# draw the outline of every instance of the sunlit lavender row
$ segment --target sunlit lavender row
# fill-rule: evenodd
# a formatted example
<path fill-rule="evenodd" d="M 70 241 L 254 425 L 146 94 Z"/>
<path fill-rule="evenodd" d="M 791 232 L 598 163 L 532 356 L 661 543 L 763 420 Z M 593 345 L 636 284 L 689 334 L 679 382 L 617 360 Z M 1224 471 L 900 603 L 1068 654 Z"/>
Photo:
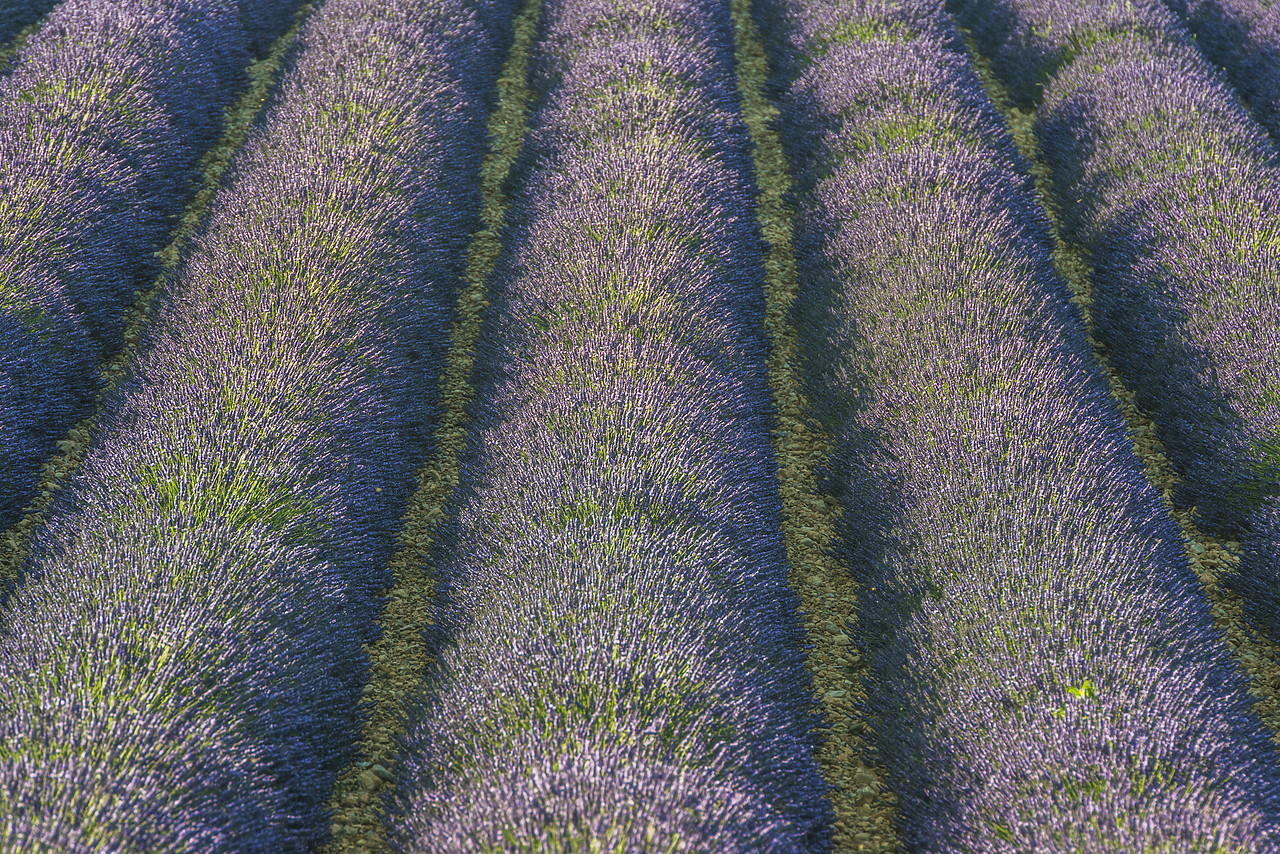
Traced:
<path fill-rule="evenodd" d="M 803 333 L 813 397 L 838 443 L 829 481 L 845 506 L 841 531 L 850 569 L 863 581 L 856 634 L 871 654 L 868 712 L 901 809 L 903 837 L 911 850 L 935 852 L 1060 851 L 1271 851 L 1280 841 L 1280 777 L 1262 729 L 1190 571 L 1177 529 L 1141 469 L 1064 285 L 1051 264 L 1049 230 L 1022 163 L 976 75 L 941 1 L 756 0 L 762 29 L 775 39 L 784 136 L 792 157 L 799 207 L 796 244 L 801 280 L 796 325 Z"/>
<path fill-rule="evenodd" d="M 0 150 L 0 546 L 26 555 L 16 582 L 0 592 L 0 851 L 293 852 L 484 852 L 824 852 L 862 849 L 871 812 L 884 833 L 866 847 L 921 852 L 1280 852 L 1280 758 L 1217 619 L 1280 635 L 1280 14 L 1262 0 L 317 0 L 0 0 Z M 43 511 L 9 529 L 36 496 L 37 471 L 94 403 L 102 368 L 123 349 L 126 311 L 161 269 L 155 254 L 172 233 L 252 66 L 302 12 L 308 18 L 231 169 L 157 300 L 121 384 L 104 397 L 85 456 Z M 1104 366 L 1133 388 L 1173 458 L 1176 504 L 1196 506 L 1204 529 L 1245 543 L 1242 573 L 1222 579 L 1243 597 L 1244 621 L 1191 571 L 1181 531 L 1135 455 Z M 732 6 L 749 9 L 772 66 L 767 89 L 791 172 L 756 166 L 738 89 Z M 531 90 L 530 125 L 511 176 L 496 175 L 488 134 L 519 8 L 538 12 L 527 77 L 504 76 L 506 107 Z M 425 673 L 385 597 L 404 519 L 428 533 L 413 555 L 428 578 Z M 782 491 L 800 542 L 833 519 L 844 622 L 784 548 Z M 790 299 L 786 245 L 765 264 L 756 179 L 789 191 L 799 296 L 780 322 L 765 301 Z M 984 58 L 1033 126 L 1052 196 L 1043 200 L 974 66 Z M 488 262 L 481 210 L 504 219 L 473 353 L 474 315 L 454 309 L 464 279 Z M 795 331 L 800 357 L 773 361 L 775 391 L 801 379 L 809 424 L 777 423 L 766 357 Z M 1086 251 L 1092 295 L 1076 306 L 1052 261 L 1059 236 Z M 472 368 L 461 427 L 440 415 L 445 359 Z M 421 472 L 450 471 L 457 452 L 460 477 L 442 507 L 411 496 Z M 817 496 L 789 481 L 823 451 Z M 369 655 L 416 687 L 371 685 Z M 381 801 L 346 788 L 365 757 Z M 788 575 L 807 578 L 805 616 Z M 1092 316 L 1104 360 L 1085 335 Z"/>
<path fill-rule="evenodd" d="M 1210 531 L 1244 536 L 1250 542 L 1238 584 L 1260 625 L 1274 638 L 1280 638 L 1280 572 L 1258 555 L 1277 544 L 1256 541 L 1265 515 L 1280 512 L 1280 186 L 1280 157 L 1271 141 L 1197 51 L 1182 22 L 1157 0 L 1139 0 L 1119 6 L 1096 0 L 1021 0 L 1007 5 L 956 1 L 1007 84 L 1018 79 L 1021 104 L 1036 104 L 1036 134 L 1053 179 L 1067 237 L 1081 242 L 1091 253 L 1096 331 L 1118 371 L 1154 420 L 1181 478 L 1179 502 L 1197 508 L 1199 523 Z"/>
<path fill-rule="evenodd" d="M 135 369 L 108 402 L 99 435 L 35 541 L 25 577 L 0 617 L 0 850 L 299 852 L 329 836 L 328 800 L 339 771 L 350 761 L 366 710 L 359 703 L 369 664 L 360 644 L 374 636 L 387 565 L 416 466 L 427 454 L 450 310 L 469 236 L 479 225 L 479 165 L 486 146 L 485 114 L 503 45 L 485 33 L 510 31 L 511 2 L 488 3 L 479 22 L 472 4 L 328 0 L 304 29 L 271 113 L 254 133 L 213 205 L 210 223 L 166 294 Z"/>
<path fill-rule="evenodd" d="M 506 248 L 493 277 L 477 357 L 473 431 L 451 529 L 438 543 L 440 665 L 431 676 L 432 694 L 411 718 L 387 824 L 397 851 L 799 852 L 830 848 L 830 808 L 813 757 L 812 715 L 794 595 L 787 586 L 764 369 L 762 251 L 755 227 L 745 128 L 739 117 L 727 4 L 672 0 L 641 4 L 595 0 L 547 0 L 531 78 L 538 105 L 514 186 Z"/>
<path fill-rule="evenodd" d="M 100 359 L 123 346 L 124 313 L 136 288 L 148 285 L 158 269 L 153 257 L 195 186 L 197 160 L 221 131 L 223 109 L 243 87 L 252 43 L 264 35 L 247 31 L 241 17 L 255 11 L 274 23 L 287 22 L 292 0 L 171 0 L 167 2 L 66 0 L 50 13 L 0 81 L 0 342 L 0 526 L 8 526 L 34 495 L 38 468 L 72 424 L 90 411 Z"/>

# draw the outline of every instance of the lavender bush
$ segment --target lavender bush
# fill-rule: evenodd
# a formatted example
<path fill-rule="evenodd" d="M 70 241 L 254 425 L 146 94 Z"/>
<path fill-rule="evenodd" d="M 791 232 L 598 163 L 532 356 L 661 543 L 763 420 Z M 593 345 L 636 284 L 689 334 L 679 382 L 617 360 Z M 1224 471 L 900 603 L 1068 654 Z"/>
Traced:
<path fill-rule="evenodd" d="M 998 67 L 1046 81 L 1036 111 L 1036 128 L 1045 160 L 1050 166 L 1067 236 L 1092 252 L 1096 332 L 1121 376 L 1156 424 L 1182 479 L 1175 497 L 1181 505 L 1197 507 L 1199 524 L 1209 532 L 1256 541 L 1264 505 L 1280 495 L 1280 187 L 1276 150 L 1192 45 L 1184 26 L 1162 4 L 1149 0 L 1114 7 L 1077 0 L 1023 0 L 1005 5 L 994 15 L 986 3 L 955 3 L 971 20 L 1004 19 L 1003 26 L 976 30 Z M 1280 638 L 1280 566 L 1250 551 L 1235 582 L 1261 629 Z M 1037 89 L 1023 93 L 1030 105 Z"/>
<path fill-rule="evenodd" d="M 296 0 L 256 0 L 239 4 L 220 0 L 167 0 L 163 2 L 67 0 L 51 12 L 20 54 L 10 74 L 0 78 L 0 325 L 6 347 L 0 352 L 0 527 L 10 525 L 34 494 L 39 466 L 69 427 L 91 409 L 99 360 L 121 346 L 125 311 L 136 288 L 148 285 L 159 269 L 153 256 L 195 187 L 197 161 L 221 131 L 223 110 L 243 86 L 249 47 L 286 23 Z M 246 31 L 241 14 L 260 20 L 261 31 Z"/>
<path fill-rule="evenodd" d="M 794 595 L 787 585 L 764 359 L 761 243 L 754 226 L 746 135 L 732 71 L 732 37 L 727 4 L 690 0 L 549 0 L 533 60 L 534 129 L 515 173 L 506 246 L 493 276 L 474 377 L 473 428 L 447 530 L 437 543 L 441 593 L 431 637 L 439 652 L 433 692 L 411 716 L 387 822 L 396 851 L 827 851 L 832 816 L 813 757 L 814 721 Z"/>
<path fill-rule="evenodd" d="M 106 404 L 105 423 L 34 543 L 23 583 L 0 615 L 0 849 L 300 852 L 327 836 L 326 799 L 350 756 L 365 711 L 358 706 L 368 664 L 360 645 L 373 637 L 395 529 L 412 486 L 413 462 L 426 454 L 449 316 L 468 237 L 479 225 L 478 171 L 485 147 L 484 104 L 498 67 L 491 33 L 510 28 L 513 2 L 478 4 L 329 0 L 307 25 L 271 115 L 255 130 L 213 206 L 210 223 L 164 298 L 137 365 Z"/>
<path fill-rule="evenodd" d="M 1187 563 L 1178 530 L 1142 473 L 1107 385 L 1084 339 L 1083 325 L 1050 261 L 1051 236 L 1025 169 L 964 53 L 959 34 L 939 1 L 756 0 L 757 23 L 772 44 L 784 139 L 796 171 L 797 253 L 801 282 L 796 312 L 816 411 L 836 438 L 828 485 L 842 499 L 842 551 L 861 582 L 856 632 L 872 658 L 867 713 L 901 810 L 901 832 L 909 849 L 923 852 L 1274 851 L 1280 842 L 1280 791 L 1273 753 Z"/>

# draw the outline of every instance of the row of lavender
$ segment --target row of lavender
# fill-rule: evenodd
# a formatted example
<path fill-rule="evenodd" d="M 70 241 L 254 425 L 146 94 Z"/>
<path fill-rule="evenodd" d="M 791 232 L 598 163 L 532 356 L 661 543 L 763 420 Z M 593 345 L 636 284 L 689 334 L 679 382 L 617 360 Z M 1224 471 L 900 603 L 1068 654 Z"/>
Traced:
<path fill-rule="evenodd" d="M 725 4 L 550 0 L 533 75 L 541 96 L 482 336 L 473 431 L 450 529 L 437 545 L 444 585 L 432 635 L 442 654 L 434 695 L 411 725 L 389 827 L 399 850 L 620 846 L 628 850 L 823 850 L 830 820 L 815 770 L 794 596 L 786 589 L 763 365 L 761 270 Z M 325 797 L 358 732 L 357 701 L 384 565 L 415 461 L 425 454 L 449 306 L 476 213 L 481 124 L 513 0 L 407 4 L 329 0 L 304 34 L 291 72 L 166 300 L 138 367 L 110 402 L 99 438 L 34 546 L 25 582 L 0 616 L 0 843 L 22 847 L 291 851 L 323 837 Z M 1179 535 L 1141 474 L 1048 253 L 1052 242 L 1027 180 L 939 2 L 755 0 L 773 58 L 800 207 L 797 244 L 812 393 L 839 439 L 831 483 L 843 499 L 846 556 L 865 581 L 859 636 L 875 655 L 872 711 L 911 846 L 924 850 L 1271 848 L 1277 845 L 1277 771 L 1179 548 Z M 1026 104 L 1050 82 L 1039 120 L 1071 235 L 1094 248 L 1102 325 L 1191 475 L 1186 492 L 1221 529 L 1252 530 L 1247 588 L 1262 617 L 1274 606 L 1265 555 L 1276 543 L 1275 363 L 1241 349 L 1275 343 L 1273 149 L 1212 78 L 1164 7 L 970 3 L 962 9 Z M 29 152 L 24 171 L 65 192 L 0 195 L 43 204 L 10 220 L 82 231 L 14 232 L 32 246 L 75 247 L 42 278 L 19 266 L 7 282 L 50 282 L 46 291 L 0 290 L 35 359 L 87 367 L 116 340 L 124 284 L 131 291 L 186 179 L 149 187 L 164 145 L 129 134 L 51 149 L 88 177 L 58 185 Z M 135 104 L 81 62 L 75 86 L 24 82 L 8 108 L 52 94 L 118 109 L 112 133 L 143 125 Z M 173 79 L 140 76 L 198 114 L 185 173 L 216 128 L 216 113 L 187 104 Z M 81 113 L 62 107 L 19 113 L 32 128 L 92 128 Z M 193 52 L 201 16 L 176 1 L 172 47 Z M 1166 385 L 1131 372 L 1159 344 Z M 53 390 L 9 384 L 19 412 Z M 74 405 L 26 433 L 57 436 Z M 32 59 L 61 32 L 53 26 L 32 41 Z M 1156 86 L 1138 97 L 1127 88 L 1136 73 Z M 31 249 L 12 252 L 15 266 L 45 260 Z M 1170 282 L 1152 305 L 1141 282 Z M 1125 360 L 1123 329 L 1143 334 Z M 1188 186 L 1214 191 L 1188 206 Z M 217 74 L 238 75 L 242 52 Z"/>
<path fill-rule="evenodd" d="M 450 529 L 438 540 L 440 658 L 433 695 L 412 716 L 387 825 L 399 851 L 816 851 L 830 847 L 830 811 L 813 758 L 813 725 L 794 594 L 787 585 L 764 361 L 762 247 L 754 225 L 749 156 L 732 66 L 733 44 L 727 4 L 690 0 L 547 0 L 533 64 L 534 126 L 513 180 L 511 223 L 494 276 L 477 357 L 472 431 Z"/>
<path fill-rule="evenodd" d="M 1022 106 L 1035 108 L 1037 137 L 1051 171 L 1065 235 L 1092 253 L 1097 334 L 1140 406 L 1151 414 L 1181 476 L 1178 501 L 1197 508 L 1204 529 L 1244 539 L 1245 554 L 1236 584 L 1258 626 L 1273 639 L 1280 639 L 1280 342 L 1280 154 L 1198 52 L 1183 22 L 1155 0 L 1140 0 L 1114 7 L 1078 0 L 956 1 L 956 14 L 973 26 L 976 38 Z"/>
<path fill-rule="evenodd" d="M 1166 5 L 1183 19 L 1194 34 L 1198 46 L 1210 60 L 1223 67 L 1236 90 L 1247 99 L 1252 113 L 1274 140 L 1280 141 L 1280 7 L 1271 0 L 1166 0 Z"/>
<path fill-rule="evenodd" d="M 812 398 L 837 439 L 829 486 L 843 500 L 842 541 L 848 563 L 863 581 L 857 630 L 873 665 L 868 713 L 902 810 L 904 839 L 912 850 L 931 851 L 1264 851 L 1280 845 L 1280 772 L 1185 557 L 1178 531 L 1133 455 L 1120 413 L 1084 338 L 1082 322 L 1051 262 L 1052 237 L 1022 162 L 973 70 L 954 23 L 937 0 L 756 0 L 760 29 L 771 36 L 784 143 L 792 160 L 798 208 L 796 250 L 801 277 L 796 326 L 803 331 Z M 1152 96 L 1139 86 L 1134 101 Z"/>
<path fill-rule="evenodd" d="M 371 3 L 367 0 L 328 0 L 304 29 L 269 115 L 254 131 L 212 207 L 209 224 L 167 290 L 137 363 L 109 400 L 88 457 L 55 503 L 33 545 L 23 581 L 0 614 L 0 843 L 3 850 L 298 851 L 328 835 L 326 802 L 359 734 L 367 662 L 360 645 L 372 637 L 394 531 L 412 485 L 413 462 L 425 456 L 450 312 L 469 236 L 479 222 L 479 174 L 487 108 L 514 2 Z M 181 59 L 182 41 L 167 48 L 172 62 Z"/>
<path fill-rule="evenodd" d="M 268 45 L 289 21 L 297 0 L 171 0 L 167 2 L 66 0 L 49 13 L 0 82 L 0 340 L 6 345 L 0 360 L 0 528 L 9 526 L 34 495 L 39 467 L 73 423 L 91 410 L 100 358 L 121 348 L 124 314 L 136 288 L 150 284 L 158 269 L 154 254 L 195 188 L 196 163 L 221 131 L 224 108 L 243 87 L 250 53 Z M 18 3 L 10 11 L 28 23 L 42 7 Z"/>

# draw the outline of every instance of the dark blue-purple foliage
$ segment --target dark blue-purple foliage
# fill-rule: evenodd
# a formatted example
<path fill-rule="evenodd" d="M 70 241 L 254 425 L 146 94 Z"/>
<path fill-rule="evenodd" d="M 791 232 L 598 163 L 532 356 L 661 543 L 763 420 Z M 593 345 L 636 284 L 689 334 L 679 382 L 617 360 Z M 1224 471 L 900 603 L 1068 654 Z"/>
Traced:
<path fill-rule="evenodd" d="M 298 18 L 301 13 L 301 0 L 231 0 L 238 10 L 245 30 L 249 37 L 248 46 L 250 53 L 258 57 L 266 57 L 274 43 Z M 473 0 L 477 3 L 482 3 L 486 0 Z"/>
<path fill-rule="evenodd" d="M 827 484 L 842 499 L 841 552 L 861 583 L 856 633 L 871 655 L 866 711 L 901 812 L 901 831 L 909 850 L 925 852 L 1271 851 L 1280 843 L 1280 784 L 1271 748 L 1185 558 L 1179 533 L 1139 466 L 1116 405 L 1084 338 L 1083 325 L 1050 261 L 1051 235 L 1022 163 L 969 62 L 955 26 L 938 0 L 756 0 L 757 21 L 776 61 L 781 131 L 795 170 L 796 250 L 801 282 L 796 314 L 815 411 L 836 438 Z"/>
<path fill-rule="evenodd" d="M 0 7 L 0 49 L 4 48 L 22 29 L 40 20 L 56 4 L 57 0 L 6 0 Z"/>
<path fill-rule="evenodd" d="M 1066 236 L 1084 245 L 1092 255 L 1096 333 L 1141 408 L 1151 415 L 1181 479 L 1174 496 L 1179 505 L 1197 508 L 1199 524 L 1209 532 L 1255 540 L 1264 505 L 1280 496 L 1280 163 L 1275 146 L 1195 48 L 1184 24 L 1157 0 L 1116 4 L 1078 0 L 956 0 L 958 12 L 974 23 L 976 36 L 1007 82 L 1027 75 L 1043 82 L 1018 96 L 1036 111 L 1036 133 L 1053 181 Z M 1280 638 L 1280 566 L 1248 552 L 1235 583 L 1261 629 Z"/>
<path fill-rule="evenodd" d="M 198 160 L 220 133 L 224 109 L 244 85 L 247 49 L 261 33 L 246 30 L 240 19 L 241 5 L 272 26 L 298 3 L 260 0 L 240 4 L 218 0 L 115 0 L 66 0 L 50 13 L 0 81 L 0 324 L 9 331 L 0 354 L 0 527 L 7 527 L 34 495 L 38 468 L 73 422 L 91 411 L 99 360 L 120 348 L 125 313 L 136 288 L 148 286 L 158 270 L 154 257 L 194 189 Z"/>
<path fill-rule="evenodd" d="M 764 367 L 762 245 L 756 231 L 746 130 L 739 115 L 727 3 L 687 0 L 629 3 L 601 0 L 550 0 L 531 62 L 536 103 L 530 138 L 512 179 L 510 221 L 478 344 L 472 431 L 447 529 L 436 544 L 441 595 L 431 639 L 440 651 L 432 696 L 411 715 L 387 826 L 393 848 L 403 852 L 485 851 L 784 852 L 828 850 L 831 813 L 812 753 L 814 720 L 794 594 L 788 587 L 770 431 L 772 411 Z"/>
<path fill-rule="evenodd" d="M 1247 100 L 1251 113 L 1267 130 L 1274 141 L 1280 141 L 1280 5 L 1271 0 L 1165 0 L 1166 4 L 1186 22 L 1196 38 L 1196 44 L 1210 60 L 1224 68 L 1233 85 Z"/>
<path fill-rule="evenodd" d="M 368 664 L 360 645 L 373 638 L 391 551 L 417 463 L 427 454 L 450 313 L 469 237 L 479 225 L 479 168 L 486 146 L 484 103 L 498 59 L 469 4 L 328 0 L 307 26 L 273 111 L 254 131 L 212 207 L 209 224 L 166 292 L 137 364 L 109 400 L 91 448 L 34 542 L 23 581 L 0 616 L 0 850 L 300 852 L 328 836 L 327 798 L 352 752 L 366 711 L 359 704 Z M 488 27 L 510 26 L 510 3 L 490 5 Z"/>

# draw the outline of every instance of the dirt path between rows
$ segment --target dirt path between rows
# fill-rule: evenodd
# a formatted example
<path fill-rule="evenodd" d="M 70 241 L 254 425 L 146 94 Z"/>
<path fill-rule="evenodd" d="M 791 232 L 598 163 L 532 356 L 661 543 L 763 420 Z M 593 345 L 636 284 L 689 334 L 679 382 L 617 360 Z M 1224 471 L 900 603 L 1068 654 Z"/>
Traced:
<path fill-rule="evenodd" d="M 817 758 L 823 775 L 832 786 L 835 815 L 834 852 L 897 852 L 903 849 L 895 828 L 896 798 L 883 783 L 886 770 L 874 764 L 867 751 L 867 724 L 854 705 L 865 696 L 866 663 L 844 628 L 854 620 L 857 586 L 848 568 L 827 553 L 835 541 L 834 524 L 840 510 L 836 500 L 820 493 L 814 468 L 830 454 L 830 442 L 810 412 L 799 378 L 799 345 L 788 315 L 798 287 L 792 243 L 792 214 L 784 200 L 790 186 L 789 167 L 778 135 L 770 125 L 777 112 L 762 93 L 768 74 L 768 63 L 750 14 L 750 0 L 731 0 L 739 81 L 760 191 L 758 215 L 762 233 L 770 245 L 766 257 L 766 330 L 773 344 L 767 368 L 779 422 L 774 438 L 783 508 L 783 531 L 791 572 L 791 581 L 801 600 L 810 651 L 808 657 L 819 709 L 828 724 Z"/>
<path fill-rule="evenodd" d="M 365 649 L 371 660 L 371 678 L 364 690 L 365 701 L 372 706 L 370 719 L 362 734 L 355 762 L 340 774 L 329 804 L 334 811 L 331 841 L 318 849 L 323 854 L 387 851 L 382 798 L 385 789 L 394 785 L 396 760 L 392 739 L 405 731 L 407 702 L 422 690 L 424 674 L 431 661 L 422 631 L 427 621 L 435 586 L 426 562 L 443 506 L 459 480 L 459 458 L 467 432 L 467 408 L 473 393 L 469 383 L 482 308 L 487 305 L 484 287 L 499 254 L 507 204 L 502 188 L 526 136 L 531 95 L 526 83 L 528 55 L 542 9 L 542 0 L 529 0 L 516 19 L 513 46 L 498 78 L 498 103 L 488 123 L 492 144 L 482 167 L 482 229 L 473 238 L 441 386 L 442 418 L 436 434 L 437 448 L 418 476 L 418 487 L 410 500 L 399 539 L 399 547 L 389 564 L 396 578 L 380 621 L 382 638 Z"/>

